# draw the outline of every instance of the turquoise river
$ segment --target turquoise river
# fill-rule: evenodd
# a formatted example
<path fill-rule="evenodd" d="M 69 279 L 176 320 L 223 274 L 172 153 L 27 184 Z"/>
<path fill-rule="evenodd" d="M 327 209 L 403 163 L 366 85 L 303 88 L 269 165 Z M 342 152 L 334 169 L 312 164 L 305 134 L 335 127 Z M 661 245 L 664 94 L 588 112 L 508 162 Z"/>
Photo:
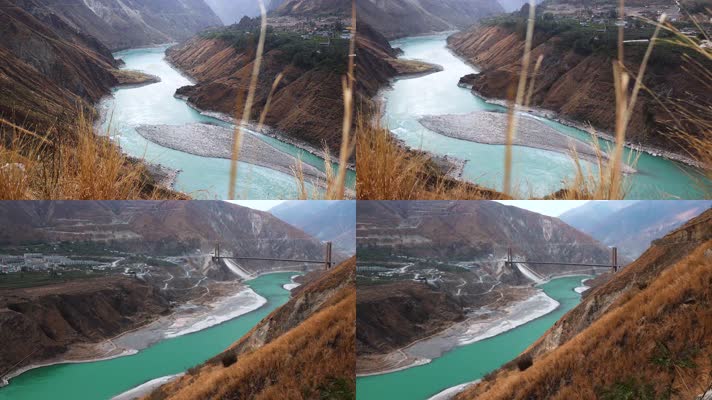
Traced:
<path fill-rule="evenodd" d="M 553 312 L 513 329 L 493 337 L 467 345 L 457 347 L 427 364 L 391 373 L 357 378 L 357 400 L 420 400 L 427 399 L 445 389 L 482 378 L 486 374 L 513 359 L 537 339 L 567 312 L 580 302 L 580 295 L 574 291 L 584 277 L 579 276 L 554 279 L 540 286 L 548 296 L 559 302 L 560 306 Z"/>
<path fill-rule="evenodd" d="M 383 92 L 385 103 L 384 125 L 409 146 L 441 155 L 446 155 L 468 161 L 464 170 L 463 178 L 483 185 L 501 190 L 504 166 L 504 146 L 483 144 L 451 138 L 433 132 L 420 125 L 418 118 L 428 115 L 464 114 L 479 110 L 503 112 L 506 108 L 488 102 L 472 94 L 470 90 L 458 86 L 459 78 L 478 71 L 452 53 L 446 46 L 446 35 L 406 38 L 392 42 L 393 46 L 403 50 L 403 58 L 420 60 L 443 66 L 443 71 L 416 78 L 396 80 L 391 87 Z M 700 198 L 702 190 L 712 190 L 709 182 L 693 169 L 661 157 L 656 157 L 642 153 L 635 167 L 639 172 L 631 177 L 629 198 L 640 199 L 683 198 Z M 563 180 L 573 178 L 574 168 L 570 155 L 531 148 L 515 146 L 513 150 L 513 181 L 518 185 L 517 192 L 526 195 L 542 196 L 561 189 Z M 554 121 L 536 117 L 541 121 L 569 136 L 590 142 L 592 137 L 589 133 Z M 609 149 L 612 143 L 599 138 L 602 150 Z M 625 160 L 629 159 L 630 151 L 626 150 Z"/>
<path fill-rule="evenodd" d="M 190 80 L 175 69 L 165 59 L 166 46 L 152 48 L 132 49 L 116 53 L 115 57 L 125 62 L 123 68 L 142 71 L 160 77 L 161 82 L 138 87 L 117 88 L 101 105 L 105 116 L 101 131 L 110 133 L 120 144 L 124 152 L 130 155 L 180 171 L 176 183 L 176 189 L 186 192 L 198 198 L 214 198 L 223 199 L 228 197 L 229 172 L 230 160 L 198 156 L 164 147 L 147 140 L 136 132 L 136 126 L 148 124 L 182 125 L 196 123 L 204 123 L 230 127 L 234 126 L 218 119 L 204 115 L 189 106 L 186 101 L 174 97 L 175 91 L 180 87 L 193 84 Z M 292 175 L 251 164 L 239 163 L 237 194 L 240 198 L 262 199 L 271 198 L 295 198 L 297 194 L 295 179 Z M 292 145 L 258 133 L 250 132 L 275 147 L 321 170 L 325 171 L 323 159 Z M 347 183 L 352 188 L 355 184 L 355 173 L 349 170 Z"/>
<path fill-rule="evenodd" d="M 0 400 L 45 400 L 49 399 L 62 400 L 105 400 L 155 378 L 177 374 L 199 364 L 222 351 L 246 333 L 273 310 L 287 302 L 291 293 L 282 288 L 283 284 L 289 283 L 294 273 L 287 272 L 264 275 L 246 283 L 256 292 L 267 299 L 267 303 L 258 309 L 226 322 L 195 333 L 164 340 L 133 355 L 102 361 L 73 364 L 60 364 L 31 370 L 12 379 L 9 385 L 0 390 Z"/>

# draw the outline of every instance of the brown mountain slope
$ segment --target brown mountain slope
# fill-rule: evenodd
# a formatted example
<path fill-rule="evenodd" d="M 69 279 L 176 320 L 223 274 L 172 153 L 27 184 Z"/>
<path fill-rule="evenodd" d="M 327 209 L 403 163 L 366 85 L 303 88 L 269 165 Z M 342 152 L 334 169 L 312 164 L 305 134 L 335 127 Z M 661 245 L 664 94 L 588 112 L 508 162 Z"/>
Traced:
<path fill-rule="evenodd" d="M 593 289 L 580 304 L 561 319 L 525 353 L 534 357 L 533 365 L 521 373 L 513 362 L 487 377 L 484 381 L 459 395 L 457 399 L 520 399 L 543 398 L 551 399 L 638 398 L 658 398 L 691 399 L 703 393 L 709 387 L 712 368 L 712 334 L 712 211 L 708 211 L 667 236 L 654 242 L 651 248 L 609 281 Z"/>
<path fill-rule="evenodd" d="M 267 49 L 262 65 L 251 121 L 258 120 L 265 106 L 274 81 L 279 73 L 285 74 L 273 96 L 269 111 L 266 116 L 266 125 L 293 138 L 319 148 L 325 143 L 333 154 L 338 154 L 341 142 L 344 106 L 342 87 L 342 79 L 346 71 L 348 45 L 345 41 L 331 45 L 339 47 L 339 61 L 329 66 L 304 67 L 282 56 L 287 49 L 279 46 Z M 180 88 L 177 93 L 202 110 L 217 111 L 234 117 L 236 108 L 241 116 L 242 105 L 239 99 L 244 97 L 252 75 L 254 56 L 254 46 L 242 51 L 237 49 L 229 39 L 229 33 L 240 28 L 230 27 L 219 31 L 218 35 L 200 35 L 168 51 L 168 59 L 196 80 L 197 85 Z M 387 81 L 399 73 L 420 72 L 421 65 L 405 65 L 396 61 L 395 53 L 385 38 L 366 24 L 359 25 L 356 71 L 357 85 L 355 104 L 358 108 L 367 111 L 371 110 L 371 99 Z"/>
<path fill-rule="evenodd" d="M 157 289 L 141 281 L 124 277 L 108 277 L 76 281 L 62 284 L 24 289 L 3 290 L 0 296 L 0 340 L 3 344 L 0 360 L 0 376 L 21 365 L 15 365 L 24 360 L 25 364 L 48 360 L 65 353 L 75 344 L 96 343 L 145 324 L 170 309 L 169 300 Z"/>
<path fill-rule="evenodd" d="M 56 128 L 76 119 L 78 109 L 98 100 L 119 82 L 112 72 L 117 64 L 108 49 L 94 39 L 79 32 L 66 21 L 35 0 L 16 1 L 0 0 L 0 76 L 0 117 L 8 119 L 26 127 L 35 128 L 41 131 L 52 127 Z"/>
<path fill-rule="evenodd" d="M 354 346 L 356 309 L 355 268 L 354 257 L 297 292 L 291 300 L 264 319 L 249 333 L 222 354 L 217 356 L 193 370 L 187 375 L 154 391 L 147 399 L 319 399 L 330 398 L 349 399 L 355 397 L 355 351 Z M 233 365 L 223 366 L 223 360 L 234 354 L 237 360 Z"/>
<path fill-rule="evenodd" d="M 445 292 L 437 291 L 425 284 L 411 281 L 403 281 L 382 285 L 358 287 L 357 352 L 361 363 L 363 355 L 385 353 L 408 345 L 416 339 L 426 337 L 441 331 L 456 322 L 464 320 L 465 314 L 460 304 Z"/>
<path fill-rule="evenodd" d="M 273 98 L 266 121 L 267 125 L 300 140 L 321 148 L 324 140 L 332 151 L 336 151 L 340 145 L 343 104 L 341 86 L 342 72 L 331 70 L 302 68 L 279 59 L 280 49 L 275 49 L 267 52 L 263 61 L 252 120 L 258 120 L 265 105 L 273 83 L 279 73 L 283 73 L 284 77 Z M 200 109 L 221 112 L 234 117 L 240 96 L 244 98 L 253 70 L 254 54 L 240 52 L 228 41 L 198 36 L 168 51 L 168 60 L 197 80 L 198 84 L 179 89 L 177 94 L 183 96 Z"/>
<path fill-rule="evenodd" d="M 536 32 L 532 52 L 532 60 L 536 60 L 541 54 L 543 60 L 532 99 L 532 105 L 554 111 L 567 118 L 590 123 L 596 128 L 611 132 L 615 130 L 615 96 L 612 63 L 612 56 L 601 52 L 575 51 L 573 45 L 559 46 L 565 36 Z M 517 82 L 524 45 L 521 34 L 503 25 L 482 25 L 454 35 L 449 40 L 449 44 L 456 52 L 481 69 L 481 73 L 467 77 L 466 83 L 473 85 L 473 91 L 489 98 L 505 99 L 510 87 Z M 670 107 L 671 102 L 689 101 L 693 104 L 709 104 L 710 98 L 705 86 L 689 73 L 684 71 L 685 66 L 681 53 L 681 48 L 662 44 L 654 51 L 645 76 L 644 84 Z M 682 153 L 679 142 L 670 137 L 670 131 L 673 121 L 662 105 L 646 92 L 642 90 L 630 123 L 626 140 Z M 647 43 L 626 45 L 626 66 L 631 71 L 638 71 Z"/>

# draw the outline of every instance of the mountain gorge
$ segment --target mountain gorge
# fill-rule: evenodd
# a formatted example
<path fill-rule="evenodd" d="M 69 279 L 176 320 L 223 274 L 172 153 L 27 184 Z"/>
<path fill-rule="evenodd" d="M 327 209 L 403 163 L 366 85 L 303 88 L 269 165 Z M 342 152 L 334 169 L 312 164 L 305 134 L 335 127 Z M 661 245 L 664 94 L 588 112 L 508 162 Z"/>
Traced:
<path fill-rule="evenodd" d="M 579 305 L 563 317 L 519 358 L 534 360 L 526 363 L 511 362 L 459 395 L 456 399 L 516 399 L 539 398 L 555 399 L 582 398 L 620 398 L 627 395 L 631 398 L 659 398 L 684 399 L 697 398 L 709 390 L 710 361 L 708 356 L 712 348 L 709 334 L 712 324 L 709 313 L 712 283 L 712 211 L 707 211 L 664 237 L 654 241 L 649 249 L 637 260 L 615 275 L 606 283 L 591 290 Z"/>

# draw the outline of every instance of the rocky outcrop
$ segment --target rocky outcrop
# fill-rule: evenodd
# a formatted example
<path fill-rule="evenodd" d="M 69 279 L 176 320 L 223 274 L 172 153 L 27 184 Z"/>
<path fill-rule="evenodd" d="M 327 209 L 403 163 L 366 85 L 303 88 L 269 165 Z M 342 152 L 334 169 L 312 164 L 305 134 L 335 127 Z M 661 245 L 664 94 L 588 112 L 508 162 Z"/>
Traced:
<path fill-rule="evenodd" d="M 21 367 L 56 358 L 69 350 L 71 346 L 78 344 L 97 343 L 144 324 L 169 311 L 169 302 L 156 288 L 134 279 L 114 277 L 81 280 L 68 283 L 25 289 L 4 290 L 0 299 L 0 341 L 4 344 L 0 350 L 0 376 Z"/>
<path fill-rule="evenodd" d="M 465 319 L 465 314 L 460 303 L 447 293 L 435 291 L 426 284 L 406 281 L 382 285 L 359 287 L 357 306 L 357 335 L 356 350 L 358 355 L 383 354 L 399 349 L 416 341 L 439 332 L 455 323 Z"/>
<path fill-rule="evenodd" d="M 265 399 L 279 398 L 302 399 L 327 398 L 355 398 L 355 381 L 354 377 L 355 359 L 354 343 L 356 316 L 355 259 L 352 258 L 316 280 L 299 289 L 291 300 L 258 323 L 251 331 L 224 352 L 203 364 L 189 371 L 187 375 L 154 391 L 148 398 L 177 399 L 213 399 L 236 398 Z"/>
<path fill-rule="evenodd" d="M 653 397 L 660 395 L 675 399 L 695 398 L 708 387 L 699 377 L 709 377 L 710 368 L 707 357 L 712 348 L 708 333 L 712 327 L 710 304 L 712 289 L 711 247 L 712 243 L 712 211 L 707 211 L 666 236 L 653 242 L 652 246 L 637 260 L 590 291 L 579 305 L 568 313 L 521 356 L 533 359 L 533 365 L 524 370 L 518 370 L 515 362 L 509 363 L 457 398 L 462 399 L 515 399 L 538 398 L 559 399 L 576 398 L 599 398 L 607 393 L 624 390 Z"/>
<path fill-rule="evenodd" d="M 560 46 L 563 37 L 537 31 L 534 37 L 532 59 L 543 56 L 543 61 L 537 76 L 531 104 L 557 113 L 565 118 L 591 124 L 596 128 L 609 133 L 615 131 L 615 96 L 612 63 L 612 57 L 601 51 L 588 52 L 575 50 L 572 46 Z M 488 98 L 507 99 L 510 88 L 515 87 L 518 80 L 520 64 L 524 49 L 524 42 L 520 33 L 501 25 L 480 25 L 449 37 L 448 43 L 453 50 L 481 69 L 481 73 L 467 77 L 462 83 L 472 87 L 473 91 Z M 669 104 L 686 101 L 692 104 L 708 104 L 709 96 L 704 86 L 696 83 L 696 79 L 683 72 L 684 61 L 681 55 L 663 47 L 664 56 L 654 52 L 645 77 L 645 86 Z M 671 117 L 662 105 L 649 94 L 642 90 L 627 131 L 626 141 L 680 153 L 680 141 L 670 137 Z M 631 71 L 637 71 L 647 44 L 626 47 L 626 67 Z"/>

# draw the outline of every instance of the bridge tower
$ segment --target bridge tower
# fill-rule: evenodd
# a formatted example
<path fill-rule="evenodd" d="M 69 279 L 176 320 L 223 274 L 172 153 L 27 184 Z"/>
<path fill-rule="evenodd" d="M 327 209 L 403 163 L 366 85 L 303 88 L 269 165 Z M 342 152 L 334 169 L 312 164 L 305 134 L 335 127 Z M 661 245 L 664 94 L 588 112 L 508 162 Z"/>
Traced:
<path fill-rule="evenodd" d="M 332 265 L 332 242 L 328 242 L 326 243 L 325 256 L 325 264 L 326 270 L 327 270 L 331 269 Z"/>
<path fill-rule="evenodd" d="M 618 251 L 617 247 L 612 247 L 612 268 L 614 273 L 618 272 L 618 267 L 619 269 L 618 262 Z"/>

